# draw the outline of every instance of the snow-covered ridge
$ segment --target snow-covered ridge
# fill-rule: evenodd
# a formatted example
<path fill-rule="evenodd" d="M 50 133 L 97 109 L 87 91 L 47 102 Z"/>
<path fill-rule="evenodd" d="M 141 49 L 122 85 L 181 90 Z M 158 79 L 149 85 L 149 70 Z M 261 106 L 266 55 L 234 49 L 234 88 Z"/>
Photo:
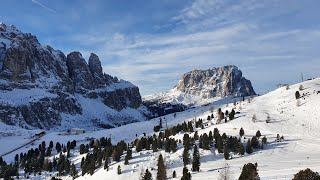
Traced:
<path fill-rule="evenodd" d="M 197 106 L 207 104 L 218 100 L 222 98 L 221 97 L 207 98 L 203 98 L 200 96 L 194 95 L 179 91 L 176 87 L 170 90 L 171 91 L 156 94 L 152 95 L 149 95 L 145 96 L 142 98 L 144 102 L 156 102 L 160 104 L 167 103 L 174 105 L 183 104 L 181 105 L 192 106 Z"/>

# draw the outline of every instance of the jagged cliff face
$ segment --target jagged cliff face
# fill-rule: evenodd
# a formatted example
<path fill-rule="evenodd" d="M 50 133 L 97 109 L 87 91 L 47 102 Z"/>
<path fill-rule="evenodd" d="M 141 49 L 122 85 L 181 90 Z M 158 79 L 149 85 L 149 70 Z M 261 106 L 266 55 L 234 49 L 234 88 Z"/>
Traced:
<path fill-rule="evenodd" d="M 148 96 L 144 97 L 144 104 L 149 107 L 156 109 L 153 107 L 165 107 L 162 109 L 171 109 L 177 111 L 186 108 L 183 106 L 202 105 L 207 104 L 220 98 L 229 97 L 235 97 L 255 95 L 255 91 L 254 91 L 250 81 L 246 79 L 242 76 L 242 72 L 235 66 L 223 66 L 225 67 L 214 68 L 206 70 L 194 70 L 190 72 L 183 74 L 182 78 L 175 87 L 171 90 L 167 92 Z"/>
<path fill-rule="evenodd" d="M 121 113 L 129 109 L 137 109 L 141 104 L 141 97 L 138 88 L 129 82 L 121 80 L 103 73 L 99 57 L 95 54 L 91 53 L 88 64 L 79 52 L 72 52 L 66 56 L 61 51 L 55 50 L 49 46 L 42 46 L 38 41 L 36 37 L 28 33 L 23 33 L 12 26 L 8 26 L 1 23 L 0 26 L 0 121 L 12 125 L 19 125 L 23 127 L 30 128 L 34 127 L 41 128 L 50 128 L 60 126 L 65 117 L 77 119 L 82 118 L 90 124 L 92 119 L 97 124 L 105 123 L 109 127 L 129 123 L 124 121 L 129 119 L 131 122 L 141 120 L 138 111 L 134 113 Z M 86 101 L 90 101 L 92 106 L 98 107 L 93 115 L 87 110 Z"/>
<path fill-rule="evenodd" d="M 194 70 L 183 75 L 181 80 L 177 83 L 176 89 L 182 92 L 193 95 L 199 96 L 206 99 L 215 97 L 238 96 L 246 96 L 255 95 L 255 91 L 254 91 L 250 81 L 242 77 L 242 72 L 235 66 L 223 66 L 225 67 L 216 68 L 205 70 Z"/>

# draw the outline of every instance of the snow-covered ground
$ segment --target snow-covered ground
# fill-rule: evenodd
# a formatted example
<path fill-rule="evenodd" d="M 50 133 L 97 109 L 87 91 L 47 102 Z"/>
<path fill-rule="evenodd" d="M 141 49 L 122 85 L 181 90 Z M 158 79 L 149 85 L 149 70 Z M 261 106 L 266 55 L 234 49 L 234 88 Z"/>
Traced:
<path fill-rule="evenodd" d="M 242 112 L 236 115 L 236 119 L 229 122 L 217 125 L 210 125 L 204 129 L 198 129 L 199 135 L 205 132 L 213 131 L 216 126 L 221 134 L 225 132 L 228 135 L 238 136 L 240 127 L 244 127 L 245 137 L 251 137 L 255 134 L 257 130 L 261 130 L 262 135 L 267 137 L 269 143 L 265 146 L 263 150 L 255 150 L 253 154 L 247 154 L 243 157 L 236 157 L 227 161 L 233 173 L 234 179 L 238 178 L 243 165 L 250 162 L 254 163 L 258 163 L 259 174 L 262 179 L 292 179 L 292 176 L 300 170 L 308 168 L 320 172 L 320 92 L 320 78 L 316 79 L 290 86 L 289 90 L 283 87 L 262 96 L 255 97 L 250 103 L 247 100 L 236 105 L 236 111 Z M 163 153 L 168 167 L 167 174 L 170 179 L 174 170 L 177 172 L 177 179 L 181 178 L 183 165 L 182 160 L 182 155 L 183 149 L 180 144 L 178 151 L 173 153 L 145 151 L 138 153 L 134 151 L 133 158 L 128 165 L 124 165 L 124 160 L 118 163 L 112 162 L 109 172 L 103 169 L 98 169 L 93 176 L 87 175 L 79 177 L 79 179 L 138 179 L 144 173 L 146 168 L 156 168 L 158 153 Z M 27 150 L 32 147 L 37 147 L 41 141 L 51 141 L 65 143 L 68 141 L 75 140 L 83 141 L 87 137 L 112 137 L 113 143 L 122 140 L 130 142 L 136 138 L 136 135 L 140 136 L 144 133 L 153 134 L 153 127 L 158 124 L 160 118 L 156 118 L 149 121 L 134 123 L 112 129 L 86 132 L 85 134 L 77 135 L 63 135 L 65 132 L 49 132 L 34 144 L 10 154 L 4 156 L 4 160 L 13 160 L 14 155 Z M 184 112 L 177 113 L 175 118 L 172 113 L 163 117 L 163 125 L 166 126 L 166 120 L 169 127 L 173 126 L 184 121 L 189 121 L 195 118 L 201 118 L 205 119 L 211 113 L 209 108 L 214 107 L 215 113 L 220 106 L 223 111 L 230 110 L 234 107 L 232 99 L 217 101 L 207 106 L 199 106 Z M 216 154 L 214 150 L 200 150 L 201 156 L 201 171 L 196 173 L 192 173 L 192 179 L 217 179 L 220 169 L 224 166 L 225 162 L 222 154 Z M 27 131 L 16 138 L 17 142 L 13 137 L 1 137 L 0 144 L 9 143 L 9 138 L 13 138 L 10 146 L 18 146 L 23 143 L 22 139 L 30 136 L 33 131 L 29 131 L 23 130 Z M 295 93 L 299 88 L 300 84 L 302 84 L 304 88 L 300 93 L 302 97 L 298 106 L 295 97 Z M 78 152 L 73 152 L 75 156 L 71 157 L 71 160 L 76 163 L 80 162 L 82 156 L 78 156 Z M 282 142 L 274 142 L 277 134 L 283 135 L 286 140 Z M 117 175 L 117 165 L 121 165 L 123 174 Z M 0 148 L 0 154 L 4 153 L 10 148 Z M 184 134 L 178 134 L 173 138 L 181 139 Z M 251 121 L 254 113 L 257 118 L 256 122 Z M 265 123 L 269 114 L 270 119 L 270 123 Z M 152 170 L 153 177 L 155 178 L 156 170 Z M 1 132 L 4 132 L 6 128 L 1 127 Z M 72 179 L 69 177 L 62 177 L 65 179 Z"/>
<path fill-rule="evenodd" d="M 182 104 L 188 106 L 199 106 L 211 103 L 212 102 L 217 101 L 221 99 L 220 97 L 210 98 L 205 98 L 205 99 L 200 96 L 188 94 L 178 90 L 177 89 L 176 87 L 170 90 L 171 91 L 156 94 L 144 96 L 143 99 L 143 101 L 157 101 L 160 103 L 180 104 Z"/>

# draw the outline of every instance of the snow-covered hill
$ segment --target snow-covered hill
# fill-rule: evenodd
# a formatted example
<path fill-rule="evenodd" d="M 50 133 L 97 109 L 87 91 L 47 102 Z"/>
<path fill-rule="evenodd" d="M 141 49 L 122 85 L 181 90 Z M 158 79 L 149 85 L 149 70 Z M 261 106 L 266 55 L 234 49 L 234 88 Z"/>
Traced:
<path fill-rule="evenodd" d="M 210 104 L 206 106 L 198 106 L 183 112 L 179 112 L 175 115 L 171 114 L 162 117 L 164 126 L 172 127 L 179 123 L 186 121 L 191 121 L 195 118 L 200 118 L 205 119 L 210 115 L 213 107 L 214 114 L 219 107 L 224 112 L 233 108 L 240 114 L 236 114 L 236 119 L 220 124 L 215 124 L 216 120 L 209 122 L 204 121 L 204 129 L 198 128 L 197 130 L 199 135 L 203 134 L 218 128 L 221 134 L 224 133 L 234 136 L 239 136 L 239 131 L 241 127 L 245 130 L 245 139 L 242 139 L 243 143 L 248 139 L 255 135 L 256 131 L 260 130 L 263 136 L 267 137 L 268 141 L 263 150 L 256 149 L 253 154 L 246 154 L 242 157 L 236 156 L 232 159 L 226 161 L 233 173 L 234 180 L 238 178 L 241 171 L 242 166 L 247 163 L 258 163 L 259 174 L 262 179 L 292 179 L 293 175 L 303 169 L 310 168 L 315 171 L 320 171 L 320 135 L 319 131 L 320 125 L 320 78 L 289 86 L 289 90 L 283 87 L 264 95 L 243 101 L 238 101 L 235 107 L 233 99 L 223 99 Z M 172 173 L 175 169 L 177 173 L 177 179 L 181 178 L 183 165 L 181 156 L 183 151 L 182 144 L 178 144 L 178 150 L 174 153 L 168 153 L 161 151 L 154 153 L 150 149 L 137 153 L 133 147 L 133 158 L 129 161 L 129 165 L 124 165 L 124 157 L 123 155 L 120 162 L 111 162 L 109 172 L 100 167 L 92 176 L 88 174 L 84 176 L 80 176 L 79 179 L 139 179 L 148 167 L 155 179 L 157 158 L 160 152 L 164 155 L 166 161 L 168 178 L 172 180 Z M 77 140 L 82 143 L 85 142 L 85 137 L 111 137 L 114 144 L 122 139 L 128 142 L 132 142 L 137 137 L 142 137 L 144 132 L 147 135 L 152 135 L 154 126 L 158 125 L 159 117 L 150 121 L 134 123 L 112 129 L 97 131 L 90 131 L 80 135 L 66 135 L 61 132 L 51 132 L 42 137 L 32 145 L 25 147 L 5 156 L 5 160 L 12 160 L 16 153 L 24 152 L 31 147 L 37 147 L 44 139 L 48 144 L 50 140 L 57 142 L 65 143 L 68 141 Z M 213 146 L 210 150 L 206 150 L 200 149 L 201 159 L 200 172 L 191 172 L 192 179 L 217 179 L 220 170 L 224 167 L 225 161 L 222 154 L 218 154 Z M 79 155 L 78 149 L 72 152 L 70 159 L 79 167 L 81 159 L 84 155 Z M 284 135 L 284 141 L 280 142 L 275 142 L 277 134 Z M 7 137 L 2 136 L 0 142 L 8 142 L 9 138 L 13 139 L 18 137 L 7 136 Z M 28 138 L 26 134 L 31 134 L 34 132 L 28 131 L 28 133 L 21 133 L 19 139 Z M 184 133 L 181 132 L 171 138 L 182 139 Z M 117 171 L 118 164 L 122 169 L 122 174 L 118 176 Z M 296 100 L 295 96 L 296 91 L 300 92 L 301 98 Z M 40 178 L 49 178 L 46 172 Z M 67 179 L 71 177 L 64 176 L 63 179 Z M 17 146 L 23 142 L 16 142 Z M 257 116 L 253 122 L 253 116 Z M 301 84 L 303 89 L 299 90 Z M 188 165 L 189 170 L 192 168 Z"/>

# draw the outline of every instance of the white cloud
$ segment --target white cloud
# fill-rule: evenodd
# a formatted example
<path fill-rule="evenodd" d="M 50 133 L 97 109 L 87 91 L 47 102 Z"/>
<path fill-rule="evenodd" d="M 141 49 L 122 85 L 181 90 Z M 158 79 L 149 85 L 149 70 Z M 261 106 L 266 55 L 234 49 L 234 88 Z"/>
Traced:
<path fill-rule="evenodd" d="M 181 25 L 172 32 L 161 34 L 133 34 L 127 35 L 123 33 L 103 33 L 79 35 L 73 36 L 73 40 L 88 46 L 99 55 L 105 72 L 133 82 L 140 87 L 141 93 L 146 94 L 154 93 L 172 88 L 183 73 L 195 69 L 204 69 L 231 64 L 237 65 L 244 70 L 243 74 L 253 81 L 254 86 L 264 90 L 271 83 L 286 80 L 291 81 L 294 74 L 292 70 L 302 68 L 301 71 L 308 71 L 306 64 L 310 65 L 309 71 L 314 71 L 313 67 L 320 66 L 320 62 L 313 59 L 319 57 L 318 44 L 320 40 L 320 30 L 316 28 L 288 28 L 278 23 L 276 27 L 269 21 L 264 21 L 272 16 L 272 20 L 279 18 L 283 14 L 296 10 L 297 5 L 279 6 L 279 1 L 258 1 L 252 0 L 248 1 L 200 0 L 195 0 L 190 6 L 180 11 L 178 15 L 171 19 Z"/>

